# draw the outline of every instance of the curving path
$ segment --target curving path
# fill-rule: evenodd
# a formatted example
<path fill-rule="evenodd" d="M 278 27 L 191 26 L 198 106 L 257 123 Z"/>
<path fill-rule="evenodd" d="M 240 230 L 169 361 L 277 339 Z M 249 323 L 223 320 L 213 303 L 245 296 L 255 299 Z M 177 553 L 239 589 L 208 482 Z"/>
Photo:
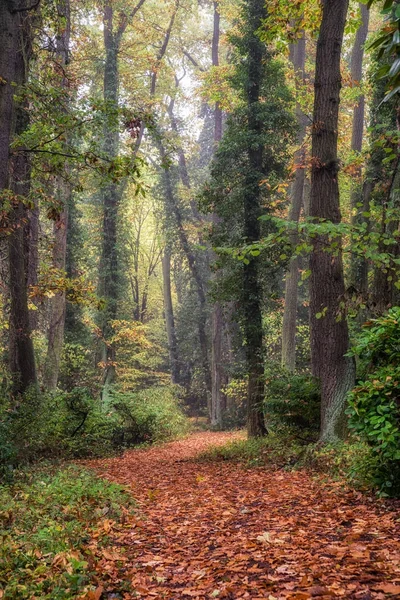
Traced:
<path fill-rule="evenodd" d="M 260 469 L 247 470 L 233 463 L 201 463 L 194 460 L 198 453 L 211 445 L 222 444 L 238 434 L 206 432 L 195 434 L 186 439 L 145 450 L 129 451 L 121 458 L 91 461 L 86 463 L 108 479 L 129 486 L 139 505 L 136 516 L 127 516 L 123 526 L 115 529 L 106 520 L 105 527 L 110 529 L 110 545 L 96 565 L 99 580 L 98 599 L 212 599 L 297 600 L 338 598 L 364 600 L 400 598 L 400 513 L 395 504 L 367 498 L 359 493 L 345 490 L 336 482 L 324 483 L 303 472 L 289 472 Z"/>

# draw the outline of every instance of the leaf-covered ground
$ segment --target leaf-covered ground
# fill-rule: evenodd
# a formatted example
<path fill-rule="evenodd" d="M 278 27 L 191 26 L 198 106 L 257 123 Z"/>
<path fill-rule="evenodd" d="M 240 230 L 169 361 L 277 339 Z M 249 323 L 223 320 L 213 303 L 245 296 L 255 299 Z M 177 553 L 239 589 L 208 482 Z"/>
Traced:
<path fill-rule="evenodd" d="M 263 469 L 246 469 L 235 463 L 201 463 L 194 460 L 197 454 L 213 444 L 222 444 L 232 439 L 233 433 L 197 433 L 187 439 L 151 449 L 127 452 L 123 458 L 92 461 L 90 465 L 107 478 L 130 487 L 141 509 L 120 528 L 110 528 L 110 547 L 100 555 L 97 565 L 98 589 L 87 598 L 200 599 L 289 599 L 293 600 L 342 598 L 362 600 L 400 598 L 400 505 L 366 497 L 357 492 L 343 489 L 339 483 L 322 483 L 304 472 L 288 472 Z"/>

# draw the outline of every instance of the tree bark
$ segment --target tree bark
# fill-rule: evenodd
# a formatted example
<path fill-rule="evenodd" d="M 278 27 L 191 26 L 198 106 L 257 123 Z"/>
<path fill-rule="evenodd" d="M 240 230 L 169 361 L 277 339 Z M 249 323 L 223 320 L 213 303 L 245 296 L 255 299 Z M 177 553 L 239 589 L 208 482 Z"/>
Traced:
<path fill-rule="evenodd" d="M 103 209 L 103 224 L 102 251 L 99 274 L 99 293 L 105 302 L 105 308 L 101 317 L 101 325 L 102 337 L 100 358 L 103 368 L 103 388 L 102 397 L 106 402 L 108 395 L 108 391 L 115 379 L 116 371 L 116 349 L 112 339 L 114 332 L 113 322 L 117 317 L 118 285 L 119 285 L 118 268 L 117 230 L 118 207 L 120 199 L 120 188 L 117 182 L 111 181 L 104 184 L 101 190 L 101 194 Z M 105 60 L 103 92 L 106 113 L 103 131 L 103 152 L 107 159 L 112 161 L 117 157 L 119 149 L 119 72 L 118 57 L 121 39 L 126 27 L 126 19 L 121 16 L 119 25 L 114 31 L 114 10 L 111 0 L 106 0 L 103 13 Z"/>
<path fill-rule="evenodd" d="M 328 236 L 318 235 L 312 238 L 313 247 L 310 260 L 311 275 L 310 282 L 310 315 L 312 364 L 313 374 L 321 380 L 321 441 L 331 441 L 343 437 L 346 427 L 345 411 L 347 393 L 354 383 L 354 367 L 352 359 L 345 356 L 348 350 L 349 342 L 348 328 L 345 316 L 341 315 L 340 303 L 345 291 L 341 247 L 335 252 L 330 250 Z M 338 159 L 338 120 L 341 84 L 340 62 L 342 44 L 348 6 L 348 0 L 324 0 L 323 13 L 317 48 L 312 140 L 312 164 L 310 206 L 310 215 L 317 223 L 323 220 L 336 224 L 341 220 L 338 179 L 339 164 Z"/>
<path fill-rule="evenodd" d="M 365 4 L 359 3 L 362 21 L 357 33 L 352 51 L 350 68 L 352 80 L 356 85 L 360 83 L 362 79 L 364 52 L 364 48 L 368 33 L 369 19 L 370 12 L 368 8 Z M 362 213 L 368 211 L 369 207 L 365 208 L 365 202 L 366 196 L 361 184 L 362 172 L 361 166 L 357 167 L 353 177 L 351 193 L 352 225 L 356 225 L 361 223 L 363 219 Z M 365 95 L 361 93 L 354 109 L 353 116 L 351 148 L 355 154 L 360 154 L 362 150 L 363 142 L 365 110 Z M 351 259 L 350 276 L 350 284 L 356 289 L 366 298 L 368 290 L 368 265 L 365 258 L 353 254 Z"/>
<path fill-rule="evenodd" d="M 282 333 L 282 365 L 288 370 L 294 373 L 296 365 L 296 334 L 298 299 L 299 267 L 299 258 L 294 255 L 289 264 L 289 268 L 286 274 L 284 311 Z M 296 115 L 298 126 L 298 147 L 294 157 L 296 167 L 294 179 L 291 188 L 291 201 L 288 218 L 290 222 L 299 222 L 301 210 L 303 203 L 303 199 L 305 179 L 305 153 L 304 142 L 307 125 L 307 117 L 297 102 L 296 107 Z M 291 53 L 297 86 L 299 82 L 303 83 L 305 74 L 305 49 L 306 44 L 304 31 L 302 37 L 293 48 Z M 297 232 L 291 232 L 291 242 L 294 249 L 297 245 L 298 237 Z"/>
<path fill-rule="evenodd" d="M 225 323 L 223 306 L 221 302 L 217 300 L 213 305 L 212 320 L 212 349 L 211 372 L 212 383 L 211 396 L 211 412 L 210 417 L 211 425 L 220 428 L 223 424 L 224 413 L 227 405 L 227 399 L 222 390 L 223 386 L 227 384 L 228 380 L 224 366 L 223 353 L 224 355 L 224 340 L 227 330 Z M 220 14 L 218 8 L 218 2 L 213 2 L 214 14 L 213 29 L 212 52 L 212 64 L 215 68 L 219 66 L 220 21 Z M 214 152 L 217 148 L 222 138 L 223 113 L 219 102 L 216 102 L 214 109 Z M 214 276 L 215 284 L 220 276 L 218 271 Z M 217 222 L 217 216 L 213 214 L 213 222 Z"/>
<path fill-rule="evenodd" d="M 8 2 L 0 2 L 0 75 L 2 84 L 0 86 L 0 190 L 2 191 L 8 188 L 9 180 L 9 151 L 12 132 L 13 98 L 15 90 L 12 85 L 15 80 L 15 73 L 18 47 L 19 25 L 19 16 L 10 10 L 11 4 Z"/>
<path fill-rule="evenodd" d="M 258 36 L 258 31 L 267 15 L 264 0 L 248 0 L 248 13 L 250 32 L 246 41 L 248 45 L 246 94 L 248 109 L 248 132 L 249 143 L 247 151 L 249 165 L 243 197 L 244 213 L 244 236 L 248 244 L 256 242 L 260 239 L 261 191 L 260 182 L 263 178 L 263 156 L 262 125 L 258 109 L 263 71 L 263 61 L 265 57 L 265 46 Z M 264 393 L 264 358 L 262 316 L 261 305 L 262 295 L 259 277 L 259 257 L 250 256 L 247 264 L 243 264 L 243 305 L 248 377 L 247 404 L 247 429 L 249 437 L 259 437 L 267 433 L 263 411 Z"/>
<path fill-rule="evenodd" d="M 13 382 L 13 394 L 23 394 L 31 385 L 36 386 L 37 380 L 34 351 L 31 333 L 28 304 L 26 238 L 27 226 L 29 222 L 28 207 L 30 187 L 31 167 L 28 155 L 17 147 L 9 163 L 7 150 L 6 169 L 10 166 L 11 178 L 11 190 L 15 194 L 14 205 L 11 216 L 12 230 L 9 236 L 10 311 L 10 369 Z M 7 60 L 14 63 L 14 73 L 9 72 L 10 80 L 21 90 L 27 79 L 30 58 L 32 53 L 32 33 L 30 19 L 30 15 L 21 13 L 17 19 L 8 19 L 10 41 L 15 38 L 12 47 L 8 47 L 11 53 Z M 19 135 L 26 130 L 29 124 L 29 116 L 26 104 L 22 99 L 16 106 L 11 97 L 11 107 L 6 107 L 6 116 L 0 113 L 0 120 L 13 115 L 14 134 Z M 9 134 L 9 141 L 11 136 L 11 128 Z M 8 180 L 3 180 L 6 186 Z M 0 11 L 5 11 L 3 6 Z"/>
<path fill-rule="evenodd" d="M 47 354 L 44 375 L 44 385 L 49 390 L 55 390 L 57 386 L 63 345 L 66 311 L 66 290 L 59 290 L 51 300 L 50 305 L 50 313 Z M 72 192 L 69 177 L 69 169 L 67 164 L 64 176 L 58 175 L 56 183 L 56 191 L 59 203 L 62 208 L 59 219 L 55 223 L 53 229 L 54 237 L 52 262 L 54 268 L 61 273 L 65 273 L 66 267 L 67 240 L 69 207 Z M 59 22 L 58 26 L 59 30 L 56 39 L 56 56 L 58 67 L 62 74 L 60 80 L 60 87 L 67 92 L 69 86 L 65 73 L 69 58 L 70 26 L 70 0 L 60 0 L 57 5 L 57 10 Z"/>

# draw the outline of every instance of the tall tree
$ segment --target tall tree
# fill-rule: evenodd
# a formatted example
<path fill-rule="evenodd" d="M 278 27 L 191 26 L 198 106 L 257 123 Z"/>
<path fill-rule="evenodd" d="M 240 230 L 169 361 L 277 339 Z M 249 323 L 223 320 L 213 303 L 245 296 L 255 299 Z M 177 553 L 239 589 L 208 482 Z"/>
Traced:
<path fill-rule="evenodd" d="M 247 0 L 247 29 L 245 41 L 248 49 L 247 63 L 245 70 L 245 86 L 248 110 L 247 125 L 248 145 L 247 150 L 249 167 L 245 179 L 245 185 L 243 197 L 244 215 L 244 236 L 247 243 L 252 244 L 260 240 L 261 192 L 261 182 L 263 178 L 263 157 L 264 151 L 262 135 L 263 127 L 259 108 L 263 75 L 263 63 L 266 58 L 266 47 L 259 37 L 258 32 L 267 15 L 264 0 Z M 248 376 L 247 405 L 247 428 L 249 437 L 264 436 L 267 432 L 263 413 L 264 391 L 264 359 L 262 313 L 261 307 L 262 297 L 259 274 L 259 257 L 251 255 L 243 267 L 243 294 L 244 328 L 247 358 Z"/>
<path fill-rule="evenodd" d="M 211 412 L 210 417 L 211 425 L 220 427 L 223 423 L 223 418 L 227 400 L 222 388 L 227 383 L 227 379 L 223 361 L 224 339 L 226 332 L 223 305 L 220 300 L 216 300 L 213 306 L 212 315 L 212 357 L 211 372 L 212 378 L 211 401 Z M 218 67 L 220 63 L 219 55 L 220 35 L 220 15 L 218 2 L 214 1 L 213 6 L 213 28 L 212 51 L 212 67 Z M 214 151 L 216 150 L 222 137 L 223 115 L 220 102 L 216 101 L 214 109 Z M 213 215 L 213 221 L 218 220 L 218 215 Z M 218 281 L 219 274 L 218 270 L 214 278 Z"/>
<path fill-rule="evenodd" d="M 289 264 L 289 268 L 286 274 L 285 289 L 285 297 L 282 334 L 282 364 L 290 371 L 294 371 L 296 364 L 296 334 L 298 299 L 299 267 L 299 258 L 294 255 Z M 303 200 L 305 180 L 305 148 L 304 144 L 307 126 L 307 117 L 297 100 L 296 107 L 296 113 L 298 128 L 297 150 L 294 157 L 295 173 L 290 192 L 290 205 L 288 218 L 290 222 L 299 222 Z M 296 79 L 297 91 L 304 82 L 305 72 L 306 42 L 304 30 L 301 37 L 296 44 L 291 45 L 290 54 Z M 292 246 L 296 247 L 298 236 L 294 230 L 291 236 Z"/>
<path fill-rule="evenodd" d="M 369 19 L 370 12 L 368 8 L 365 4 L 359 3 L 359 7 L 361 18 L 361 23 L 357 31 L 351 55 L 350 70 L 352 80 L 355 85 L 360 85 L 362 79 L 363 71 L 364 48 L 368 33 Z M 361 222 L 364 213 L 368 211 L 368 206 L 364 206 L 368 189 L 362 186 L 362 169 L 360 165 L 354 174 L 354 179 L 352 183 L 351 198 L 352 219 L 353 225 Z M 365 111 L 365 96 L 363 92 L 360 92 L 353 114 L 351 149 L 356 154 L 360 154 L 363 146 Z M 366 259 L 353 254 L 351 262 L 351 267 L 350 282 L 352 286 L 366 296 L 368 289 L 368 267 Z"/>
<path fill-rule="evenodd" d="M 321 439 L 327 441 L 342 437 L 345 430 L 345 410 L 346 395 L 354 383 L 354 367 L 352 359 L 345 356 L 348 350 L 349 340 L 347 321 L 341 310 L 341 304 L 345 291 L 341 246 L 335 251 L 330 248 L 328 235 L 319 234 L 312 238 L 310 293 L 310 314 L 312 365 L 314 375 L 320 379 L 322 396 L 321 421 Z M 341 217 L 339 202 L 338 120 L 341 84 L 340 60 L 342 44 L 349 0 L 324 0 L 322 7 L 322 20 L 317 46 L 312 137 L 312 162 L 310 208 L 310 216 L 317 222 L 340 223 Z"/>
<path fill-rule="evenodd" d="M 101 329 L 103 341 L 101 345 L 101 361 L 104 367 L 104 374 L 103 381 L 104 387 L 103 398 L 107 398 L 107 390 L 115 379 L 116 352 L 115 345 L 112 340 L 114 332 L 113 323 L 117 317 L 118 291 L 119 283 L 118 266 L 117 231 L 118 208 L 123 188 L 120 182 L 111 179 L 102 186 L 101 195 L 103 210 L 103 226 L 102 249 L 99 274 L 99 291 L 106 304 L 102 317 Z M 120 140 L 119 127 L 119 56 L 122 39 L 129 22 L 133 19 L 146 0 L 140 0 L 131 11 L 116 10 L 114 0 L 105 0 L 103 8 L 103 27 L 105 58 L 103 90 L 105 114 L 103 133 L 103 152 L 106 159 L 112 162 L 118 157 Z"/>
<path fill-rule="evenodd" d="M 0 161 L 4 161 L 0 169 L 0 189 L 5 190 L 9 183 L 13 194 L 12 207 L 10 218 L 12 228 L 9 237 L 10 330 L 10 369 L 13 381 L 13 393 L 22 393 L 31 385 L 35 385 L 37 380 L 35 362 L 28 307 L 28 264 L 26 251 L 29 216 L 28 212 L 31 170 L 28 153 L 18 147 L 14 149 L 11 161 L 9 161 L 9 146 L 12 133 L 18 136 L 25 132 L 29 124 L 28 108 L 23 98 L 23 87 L 27 80 L 30 60 L 32 55 L 32 32 L 30 11 L 25 8 L 21 11 L 11 2 L 2 5 L 0 12 L 0 35 L 9 39 L 0 39 L 0 45 L 4 40 L 4 47 L 9 54 L 1 53 L 7 62 L 12 64 L 8 67 L 0 63 L 0 75 L 6 83 L 1 86 L 0 99 L 0 119 L 2 123 L 0 130 Z M 19 91 L 20 99 L 14 104 L 13 96 L 15 84 Z M 8 169 L 10 169 L 10 183 L 8 179 Z M 13 122 L 14 131 L 10 130 Z"/>
<path fill-rule="evenodd" d="M 47 354 L 44 375 L 44 384 L 47 389 L 54 390 L 57 386 L 62 349 L 63 345 L 66 310 L 66 293 L 64 289 L 57 292 L 50 302 L 50 312 Z M 67 239 L 69 208 L 72 189 L 69 168 L 66 163 L 65 172 L 57 176 L 56 187 L 57 200 L 61 210 L 53 229 L 54 236 L 53 249 L 53 267 L 64 276 L 66 267 Z M 57 4 L 57 15 L 56 56 L 59 87 L 65 92 L 67 98 L 69 83 L 66 72 L 66 68 L 69 61 L 69 51 L 71 24 L 69 0 L 60 0 Z M 66 113 L 68 103 L 65 97 L 62 111 Z"/>

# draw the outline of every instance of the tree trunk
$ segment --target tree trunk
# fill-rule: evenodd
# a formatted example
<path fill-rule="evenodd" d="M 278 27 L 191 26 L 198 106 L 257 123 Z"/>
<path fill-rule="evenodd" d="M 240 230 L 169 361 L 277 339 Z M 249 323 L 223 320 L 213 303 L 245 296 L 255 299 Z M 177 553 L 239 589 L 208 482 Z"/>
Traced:
<path fill-rule="evenodd" d="M 55 390 L 57 386 L 64 338 L 64 332 L 66 312 L 66 293 L 63 289 L 55 294 L 50 303 L 50 317 L 48 335 L 48 344 L 46 362 L 44 374 L 44 385 L 49 390 Z M 53 228 L 54 235 L 52 264 L 54 268 L 61 273 L 65 273 L 66 265 L 68 221 L 69 206 L 71 198 L 71 185 L 68 179 L 70 170 L 66 164 L 65 175 L 57 177 L 56 187 L 59 203 L 62 208 L 60 216 Z M 60 0 L 57 5 L 59 31 L 56 40 L 56 57 L 62 73 L 60 87 L 66 91 L 68 90 L 68 81 L 65 75 L 65 69 L 68 63 L 69 57 L 70 25 L 70 5 L 69 0 Z"/>
<path fill-rule="evenodd" d="M 362 79 L 364 48 L 368 33 L 369 19 L 370 12 L 368 8 L 365 4 L 359 3 L 362 21 L 357 33 L 352 51 L 350 68 L 352 81 L 356 84 L 360 83 Z M 353 176 L 351 194 L 352 224 L 356 225 L 361 223 L 363 219 L 362 213 L 370 209 L 364 206 L 366 197 L 362 188 L 361 182 L 362 174 L 362 169 L 360 165 L 356 170 Z M 365 110 L 365 98 L 364 94 L 360 94 L 353 113 L 351 149 L 356 154 L 360 154 L 362 150 L 363 142 Z M 365 258 L 353 254 L 351 259 L 350 278 L 350 284 L 356 289 L 366 298 L 368 290 L 368 265 Z M 358 204 L 362 204 L 361 208 Z"/>
<path fill-rule="evenodd" d="M 103 228 L 102 251 L 99 274 L 99 293 L 105 302 L 105 308 L 101 317 L 101 327 L 102 335 L 100 361 L 103 367 L 103 386 L 102 399 L 107 401 L 109 388 L 115 380 L 116 368 L 116 348 L 112 339 L 114 334 L 113 322 L 117 317 L 118 286 L 119 282 L 118 271 L 117 230 L 118 207 L 120 198 L 120 188 L 117 182 L 111 181 L 104 184 L 101 191 L 103 210 Z M 114 32 L 114 10 L 110 0 L 106 0 L 103 14 L 104 36 L 104 44 L 106 56 L 104 72 L 104 84 L 103 93 L 106 113 L 103 132 L 103 153 L 111 161 L 117 157 L 119 149 L 119 115 L 118 111 L 119 91 L 119 79 L 118 58 L 120 42 L 127 23 L 122 17 L 118 29 Z"/>
<path fill-rule="evenodd" d="M 289 263 L 289 268 L 286 274 L 284 312 L 282 334 L 282 364 L 287 370 L 294 372 L 296 364 L 296 334 L 297 318 L 299 271 L 299 258 L 295 255 Z M 294 156 L 296 168 L 294 180 L 291 187 L 291 201 L 288 218 L 290 222 L 299 222 L 303 200 L 305 177 L 305 153 L 304 142 L 307 124 L 307 117 L 297 102 L 296 107 L 296 114 L 299 131 L 297 143 L 299 147 Z M 304 32 L 303 36 L 293 48 L 291 53 L 297 86 L 299 81 L 303 84 L 305 72 L 305 49 L 306 44 Z M 297 232 L 291 232 L 291 246 L 296 247 L 298 240 Z"/>
<path fill-rule="evenodd" d="M 310 317 L 312 366 L 314 375 L 320 379 L 322 400 L 321 413 L 321 440 L 330 441 L 343 437 L 346 429 L 345 409 L 347 393 L 354 383 L 354 367 L 352 359 L 345 356 L 349 345 L 348 327 L 345 316 L 341 315 L 340 303 L 345 291 L 341 247 L 335 252 L 329 250 L 329 240 L 323 234 L 312 238 L 313 247 L 310 260 L 311 275 L 310 282 Z M 341 83 L 340 63 L 342 43 L 348 5 L 348 0 L 324 0 L 323 13 L 317 48 L 312 139 L 312 161 L 310 215 L 317 223 L 322 220 L 338 224 L 341 220 L 338 179 L 339 164 L 337 151 L 338 131 L 338 119 Z"/>
<path fill-rule="evenodd" d="M 166 248 L 162 260 L 163 285 L 165 318 L 170 362 L 171 376 L 172 383 L 178 384 L 180 380 L 180 372 L 178 354 L 178 349 L 176 336 L 171 287 L 171 254 L 169 248 Z"/>
<path fill-rule="evenodd" d="M 258 31 L 267 15 L 264 0 L 248 0 L 248 15 L 251 31 L 246 40 L 248 45 L 246 90 L 248 109 L 248 136 L 250 141 L 247 152 L 249 165 L 243 198 L 244 208 L 244 235 L 247 243 L 251 244 L 260 240 L 261 190 L 260 183 L 263 177 L 263 156 L 262 125 L 258 109 L 263 71 L 263 61 L 265 57 L 265 46 L 258 36 Z M 243 264 L 243 306 L 248 376 L 247 405 L 247 428 L 249 437 L 258 437 L 267 434 L 263 410 L 264 394 L 264 361 L 262 315 L 261 307 L 262 295 L 259 277 L 259 257 L 248 256 L 248 264 Z"/>
<path fill-rule="evenodd" d="M 207 391 L 211 394 L 211 376 L 208 355 L 208 346 L 206 328 L 207 321 L 206 308 L 206 297 L 201 276 L 196 259 L 184 227 L 182 216 L 174 190 L 168 167 L 163 169 L 164 191 L 167 209 L 172 214 L 175 224 L 179 241 L 188 263 L 189 269 L 194 281 L 199 302 L 199 312 L 198 327 L 199 341 L 202 359 L 202 367 Z M 160 156 L 161 164 L 166 164 L 166 153 L 160 135 L 155 140 Z"/>
<path fill-rule="evenodd" d="M 13 383 L 13 393 L 18 394 L 25 392 L 28 387 L 37 383 L 37 379 L 33 344 L 31 334 L 28 304 L 26 246 L 26 237 L 28 218 L 28 206 L 30 187 L 31 168 L 28 155 L 17 147 L 10 163 L 6 163 L 11 165 L 11 189 L 16 196 L 11 216 L 13 230 L 9 237 L 10 301 L 10 367 Z M 22 87 L 27 79 L 30 58 L 32 53 L 31 42 L 32 33 L 30 23 L 30 15 L 22 13 L 16 20 L 10 18 L 9 23 L 10 27 L 15 26 L 17 30 L 9 29 L 10 41 L 15 35 L 18 39 L 14 42 L 18 45 L 8 49 L 12 52 L 7 58 L 11 63 L 14 57 L 15 72 L 10 76 L 17 86 Z M 15 108 L 14 123 L 14 131 L 16 135 L 22 134 L 27 128 L 29 124 L 29 115 L 25 101 L 20 101 Z M 5 118 L 1 114 L 0 121 Z"/>
<path fill-rule="evenodd" d="M 0 86 L 0 191 L 7 189 L 9 182 L 9 153 L 12 130 L 13 100 L 15 90 L 12 84 L 15 80 L 15 74 L 16 60 L 19 43 L 19 17 L 16 13 L 11 14 L 8 2 L 0 2 L 0 75 L 2 84 Z"/>
<path fill-rule="evenodd" d="M 227 332 L 225 322 L 223 306 L 220 301 L 216 301 L 213 306 L 212 319 L 212 350 L 211 373 L 212 378 L 211 401 L 211 412 L 210 417 L 211 425 L 217 427 L 221 427 L 223 423 L 224 414 L 227 404 L 226 394 L 223 393 L 222 389 L 228 382 L 226 371 L 224 367 L 224 343 Z M 215 67 L 219 66 L 220 19 L 220 14 L 218 8 L 218 2 L 213 2 L 214 14 L 214 21 L 212 47 L 212 65 Z M 222 127 L 223 115 L 219 102 L 216 102 L 214 109 L 214 152 L 217 148 L 222 138 Z M 215 283 L 218 285 L 218 280 L 221 276 L 221 272 L 217 271 L 214 276 Z M 213 221 L 217 222 L 217 216 L 213 214 Z"/>

